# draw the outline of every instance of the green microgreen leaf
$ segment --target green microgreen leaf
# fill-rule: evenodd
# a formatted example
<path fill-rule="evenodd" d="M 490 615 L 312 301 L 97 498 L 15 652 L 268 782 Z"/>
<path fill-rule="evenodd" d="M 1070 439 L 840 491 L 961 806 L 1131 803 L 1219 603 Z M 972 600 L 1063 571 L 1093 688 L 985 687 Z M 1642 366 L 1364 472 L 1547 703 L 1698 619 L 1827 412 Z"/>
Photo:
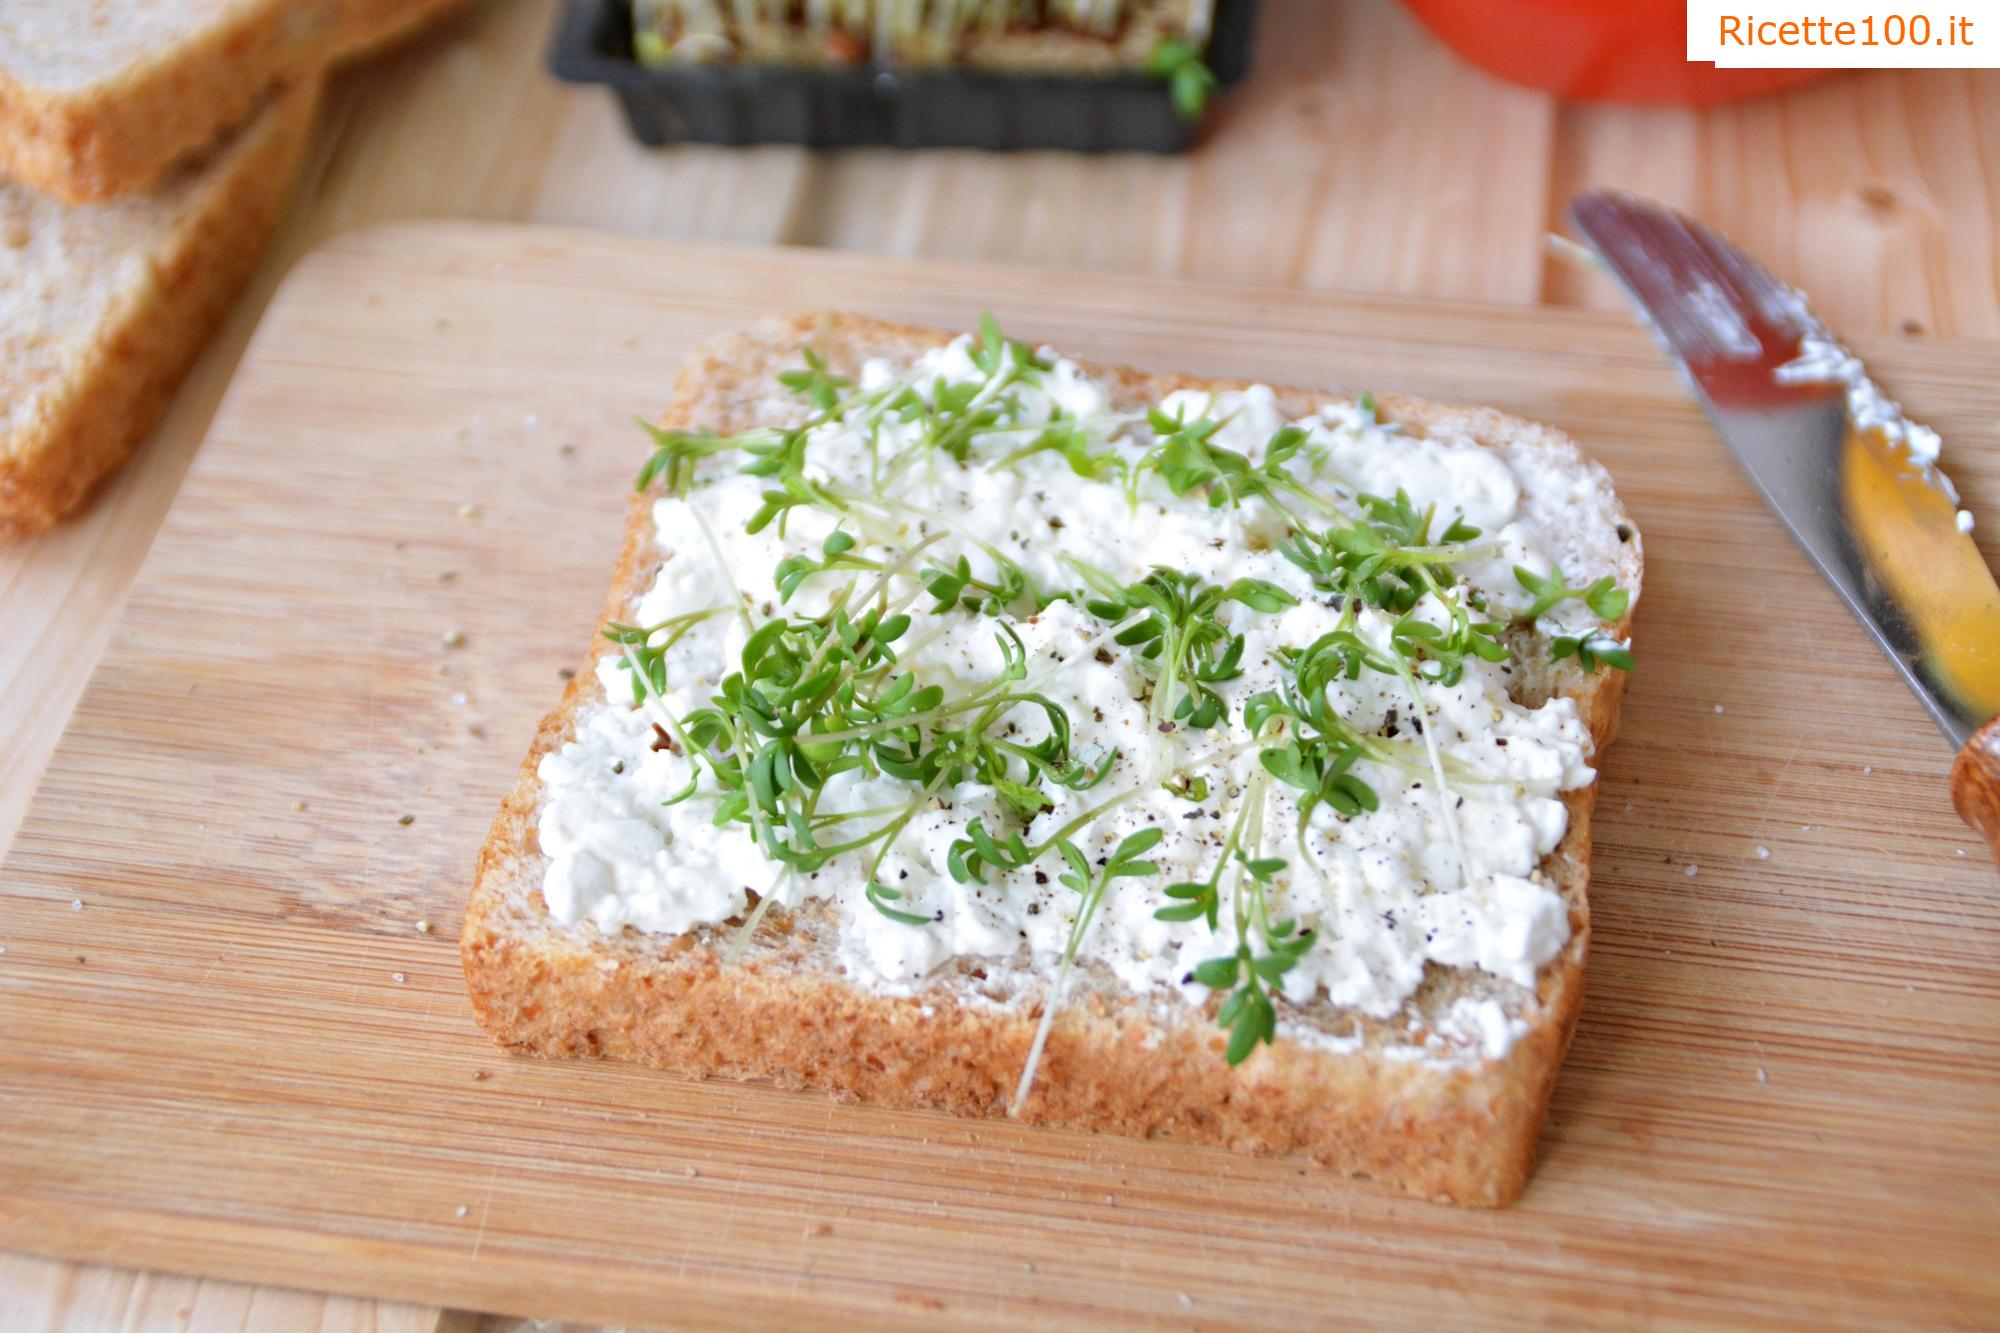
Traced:
<path fill-rule="evenodd" d="M 1149 74 L 1166 82 L 1175 109 L 1185 120 L 1193 121 L 1198 119 L 1218 84 L 1215 76 L 1205 63 L 1201 46 L 1180 37 L 1163 37 L 1148 54 L 1147 69 Z"/>

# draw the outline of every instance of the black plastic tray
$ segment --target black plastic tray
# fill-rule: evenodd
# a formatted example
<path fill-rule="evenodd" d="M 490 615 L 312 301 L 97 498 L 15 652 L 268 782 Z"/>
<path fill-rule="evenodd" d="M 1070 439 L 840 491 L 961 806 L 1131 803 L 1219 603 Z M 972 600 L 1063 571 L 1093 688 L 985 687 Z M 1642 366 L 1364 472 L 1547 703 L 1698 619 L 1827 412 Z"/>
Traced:
<path fill-rule="evenodd" d="M 633 56 L 630 13 L 625 0 L 569 0 L 561 13 L 549 57 L 550 70 L 563 81 L 607 84 L 620 100 L 635 138 L 648 145 L 697 142 L 731 145 L 783 143 L 815 147 L 870 146 L 1177 152 L 1192 146 L 1199 128 L 1176 112 L 1165 83 L 1144 76 L 1074 77 L 862 66 L 840 69 L 694 65 L 661 70 L 642 67 Z M 1238 81 L 1248 69 L 1255 0 L 1217 0 L 1207 62 L 1223 88 Z"/>

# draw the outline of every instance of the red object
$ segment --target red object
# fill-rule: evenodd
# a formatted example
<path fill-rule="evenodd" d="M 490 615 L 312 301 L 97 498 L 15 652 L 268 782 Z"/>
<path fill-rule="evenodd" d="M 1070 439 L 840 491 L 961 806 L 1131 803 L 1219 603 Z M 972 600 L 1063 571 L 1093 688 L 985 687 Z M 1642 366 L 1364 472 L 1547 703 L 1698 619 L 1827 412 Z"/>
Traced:
<path fill-rule="evenodd" d="M 1566 97 L 1655 105 L 1698 105 L 1747 97 L 1806 82 L 1831 71 L 1812 69 L 1717 70 L 1712 63 L 1686 60 L 1685 0 L 1404 0 L 1407 5 L 1432 32 L 1465 59 L 1506 80 Z"/>

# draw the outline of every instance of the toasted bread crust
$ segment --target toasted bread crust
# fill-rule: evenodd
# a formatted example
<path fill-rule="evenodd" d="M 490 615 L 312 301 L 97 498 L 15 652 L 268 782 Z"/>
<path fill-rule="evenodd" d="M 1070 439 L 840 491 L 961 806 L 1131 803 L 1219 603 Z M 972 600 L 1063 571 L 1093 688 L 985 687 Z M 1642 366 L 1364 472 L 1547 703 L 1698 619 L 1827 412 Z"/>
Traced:
<path fill-rule="evenodd" d="M 314 81 L 329 64 L 394 38 L 463 0 L 274 0 L 239 9 L 152 58 L 83 89 L 45 87 L 12 75 L 0 64 L 0 171 L 41 192 L 71 203 L 99 202 L 149 189 L 183 158 L 246 122 L 277 87 Z M 79 14 L 70 40 L 88 41 L 94 25 Z"/>
<path fill-rule="evenodd" d="M 14 535 L 46 528 L 74 509 L 150 433 L 187 370 L 249 276 L 283 213 L 313 121 L 319 90 L 309 86 L 285 94 L 245 131 L 245 141 L 202 170 L 220 173 L 199 205 L 156 238 L 144 255 L 143 276 L 116 295 L 85 351 L 63 367 L 59 381 L 19 383 L 20 367 L 0 367 L 0 400 L 32 400 L 32 408 L 0 444 L 0 534 Z M 78 275 L 78 280 L 110 281 L 101 274 Z"/>
<path fill-rule="evenodd" d="M 604 1055 L 687 1072 L 825 1089 L 844 1099 L 981 1116 L 1002 1115 L 1040 1017 L 1039 1003 L 999 1005 L 981 995 L 967 967 L 910 997 L 869 992 L 817 963 L 811 910 L 770 914 L 736 962 L 727 962 L 728 929 L 662 939 L 550 923 L 539 897 L 542 858 L 534 849 L 541 758 L 568 740 L 578 710 L 602 696 L 592 671 L 574 676 L 558 708 L 545 719 L 483 849 L 460 943 L 468 987 L 479 1023 L 504 1046 L 540 1056 Z M 1302 1152 L 1326 1167 L 1373 1177 L 1427 1198 L 1493 1206 L 1513 1200 L 1525 1185 L 1552 1086 L 1581 1007 L 1590 922 L 1586 895 L 1594 786 L 1566 794 L 1570 831 L 1542 869 L 1570 906 L 1571 939 L 1528 997 L 1529 1029 L 1500 1061 L 1390 1059 L 1381 1052 L 1407 1025 L 1348 1016 L 1368 1043 L 1352 1053 L 1284 1039 L 1232 1070 L 1223 1059 L 1224 1036 L 1207 1013 L 1182 1004 L 1171 1010 L 1112 986 L 1083 987 L 1058 1014 L 1024 1119 L 1034 1123 L 1212 1144 L 1257 1154 Z M 683 369 L 663 425 L 732 428 L 770 369 L 808 340 L 833 353 L 920 348 L 946 339 L 946 332 L 841 316 L 813 316 L 728 338 L 698 352 Z M 1556 433 L 1496 414 L 1385 398 L 1385 414 L 1415 430 L 1476 427 L 1484 443 L 1510 431 L 1590 466 Z M 647 497 L 634 504 L 605 617 L 621 616 L 658 568 Z M 1572 695 L 1600 748 L 1611 739 L 1623 677 L 1611 672 L 1586 679 L 1565 666 L 1550 687 Z M 1186 377 L 1087 367 L 1129 394 L 1155 397 L 1176 388 L 1236 386 Z M 1627 536 L 1621 571 L 1636 588 L 1642 559 L 1637 537 L 1604 481 L 1603 502 Z M 1449 992 L 1455 970 L 1434 968 L 1410 1014 L 1436 1013 L 1423 1001 Z"/>

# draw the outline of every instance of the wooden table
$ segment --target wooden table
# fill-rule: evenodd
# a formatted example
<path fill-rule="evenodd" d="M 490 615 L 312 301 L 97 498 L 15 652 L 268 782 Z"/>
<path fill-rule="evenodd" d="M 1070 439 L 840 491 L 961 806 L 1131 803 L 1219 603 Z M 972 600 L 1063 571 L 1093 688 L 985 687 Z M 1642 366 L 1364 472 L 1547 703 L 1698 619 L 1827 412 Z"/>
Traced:
<path fill-rule="evenodd" d="M 1223 101 L 1208 145 L 1185 159 L 865 152 L 815 155 L 792 149 L 643 151 L 629 141 L 607 94 L 557 86 L 539 68 L 555 0 L 493 1 L 400 54 L 339 78 L 300 200 L 241 309 L 186 385 L 159 436 L 83 517 L 0 553 L 0 852 L 7 844 L 266 299 L 296 257 L 332 232 L 384 218 L 431 215 L 551 221 L 748 244 L 777 242 L 1144 272 L 1272 286 L 1347 289 L 1509 303 L 1616 304 L 1608 285 L 1548 259 L 1542 242 L 1572 191 L 1587 185 L 1626 185 L 1701 213 L 1811 292 L 1823 314 L 1842 330 L 2000 337 L 2000 74 L 1942 72 L 1850 74 L 1785 96 L 1699 113 L 1566 105 L 1494 82 L 1454 62 L 1390 0 L 1267 0 L 1254 80 Z M 463 1330 L 508 1326 L 475 1315 L 0 1255 L 0 1328 Z"/>

